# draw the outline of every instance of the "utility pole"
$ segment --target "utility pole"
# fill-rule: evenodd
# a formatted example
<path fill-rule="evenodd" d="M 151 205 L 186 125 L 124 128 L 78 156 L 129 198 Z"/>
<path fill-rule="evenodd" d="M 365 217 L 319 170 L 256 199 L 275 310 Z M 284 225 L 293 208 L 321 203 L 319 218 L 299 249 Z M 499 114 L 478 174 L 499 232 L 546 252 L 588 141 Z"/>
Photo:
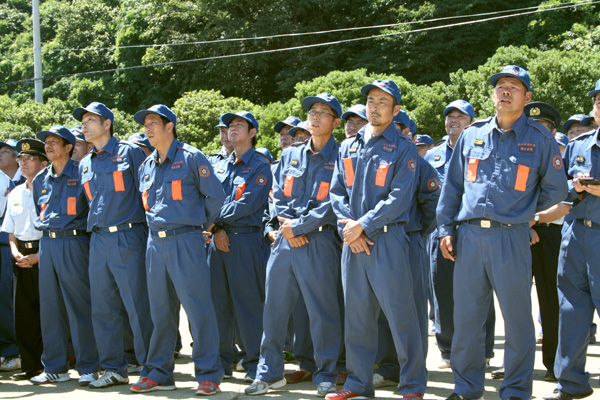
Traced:
<path fill-rule="evenodd" d="M 32 0 L 33 24 L 33 37 L 34 59 L 34 72 L 35 94 L 35 101 L 43 104 L 42 60 L 41 55 L 40 23 L 39 12 L 39 0 Z"/>

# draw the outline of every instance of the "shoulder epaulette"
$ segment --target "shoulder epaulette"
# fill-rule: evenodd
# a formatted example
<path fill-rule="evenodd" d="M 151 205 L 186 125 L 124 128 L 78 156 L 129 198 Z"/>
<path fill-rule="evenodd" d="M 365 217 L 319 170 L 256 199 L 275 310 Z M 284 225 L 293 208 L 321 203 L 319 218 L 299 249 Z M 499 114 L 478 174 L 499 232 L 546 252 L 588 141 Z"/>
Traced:
<path fill-rule="evenodd" d="M 591 130 L 586 132 L 585 132 L 572 139 L 569 140 L 569 142 L 571 142 L 593 135 L 595 132 L 595 130 Z"/>
<path fill-rule="evenodd" d="M 478 124 L 482 124 L 487 123 L 492 120 L 493 117 L 489 117 L 484 119 L 474 121 L 469 125 L 467 127 Z M 465 128 L 466 130 L 466 127 Z"/>
<path fill-rule="evenodd" d="M 542 130 L 543 125 L 542 125 L 535 121 L 528 118 L 527 120 L 526 118 L 526 123 L 530 126 L 536 129 L 549 140 L 555 140 L 554 136 L 549 135 L 547 134 L 551 132 L 545 133 L 543 128 Z"/>
<path fill-rule="evenodd" d="M 255 152 L 255 155 L 260 156 L 257 159 L 270 165 L 270 161 L 267 157 L 267 156 L 259 152 Z"/>

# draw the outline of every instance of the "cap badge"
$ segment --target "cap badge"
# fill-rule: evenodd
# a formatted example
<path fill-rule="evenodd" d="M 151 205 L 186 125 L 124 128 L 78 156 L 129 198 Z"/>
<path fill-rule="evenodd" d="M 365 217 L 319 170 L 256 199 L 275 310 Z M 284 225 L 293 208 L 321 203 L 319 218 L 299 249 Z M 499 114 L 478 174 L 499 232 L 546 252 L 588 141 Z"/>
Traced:
<path fill-rule="evenodd" d="M 30 149 L 30 144 L 28 143 L 23 143 L 21 147 L 22 147 L 22 151 L 26 151 Z"/>
<path fill-rule="evenodd" d="M 537 116 L 541 114 L 541 110 L 537 107 L 533 107 L 530 111 L 530 116 Z"/>

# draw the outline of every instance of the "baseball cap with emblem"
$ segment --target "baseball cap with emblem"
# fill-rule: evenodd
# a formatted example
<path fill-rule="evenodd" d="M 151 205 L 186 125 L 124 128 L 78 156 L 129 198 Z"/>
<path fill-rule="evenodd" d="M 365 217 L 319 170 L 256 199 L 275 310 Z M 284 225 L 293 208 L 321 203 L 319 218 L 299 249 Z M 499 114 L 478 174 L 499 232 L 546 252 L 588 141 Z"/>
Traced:
<path fill-rule="evenodd" d="M 241 111 L 236 113 L 227 113 L 223 114 L 222 119 L 223 123 L 228 127 L 233 120 L 238 117 L 243 119 L 250 123 L 258 132 L 259 128 L 259 123 L 251 112 L 247 111 Z"/>
<path fill-rule="evenodd" d="M 466 115 L 470 116 L 473 120 L 475 117 L 475 113 L 472 105 L 468 102 L 462 99 L 458 99 L 448 104 L 443 113 L 443 116 L 446 117 L 448 113 L 455 109 Z"/>
<path fill-rule="evenodd" d="M 594 90 L 588 92 L 588 96 L 595 97 L 596 95 L 596 94 L 600 93 L 600 79 L 596 82 Z"/>
<path fill-rule="evenodd" d="M 568 136 L 563 133 L 559 132 L 558 131 L 555 135 L 555 138 L 558 144 L 564 147 L 565 147 L 568 145 L 569 141 Z"/>
<path fill-rule="evenodd" d="M 74 135 L 76 140 L 86 142 L 85 137 L 82 131 L 82 127 L 80 126 L 75 126 L 71 128 L 70 129 L 71 133 Z"/>
<path fill-rule="evenodd" d="M 504 77 L 510 77 L 515 78 L 522 82 L 526 87 L 528 92 L 531 90 L 531 86 L 530 77 L 527 71 L 519 66 L 513 65 L 506 65 L 501 72 L 494 74 L 489 78 L 489 82 L 495 87 L 497 82 Z"/>
<path fill-rule="evenodd" d="M 428 135 L 424 134 L 421 134 L 417 135 L 415 143 L 417 146 L 422 145 L 433 145 L 434 143 L 433 139 Z"/>
<path fill-rule="evenodd" d="M 293 127 L 297 126 L 301 121 L 300 119 L 294 116 L 288 116 L 288 117 L 281 121 L 279 121 L 275 124 L 274 129 L 275 132 L 280 133 L 281 129 L 285 126 L 287 125 Z"/>
<path fill-rule="evenodd" d="M 308 121 L 302 121 L 296 126 L 289 129 L 288 134 L 292 136 L 293 137 L 295 137 L 296 132 L 303 130 L 309 131 L 308 127 L 309 127 Z"/>
<path fill-rule="evenodd" d="M 361 88 L 361 93 L 367 96 L 370 91 L 375 88 L 380 89 L 389 94 L 395 98 L 398 105 L 401 101 L 401 93 L 398 87 L 395 82 L 389 79 L 384 80 L 376 80 L 371 83 L 366 85 Z"/>
<path fill-rule="evenodd" d="M 21 154 L 26 155 L 33 155 L 41 157 L 44 160 L 48 160 L 45 151 L 45 144 L 41 141 L 34 139 L 29 138 L 25 138 L 18 141 L 16 146 L 20 156 Z"/>
<path fill-rule="evenodd" d="M 17 141 L 13 139 L 8 139 L 5 141 L 0 141 L 0 149 L 7 146 L 10 147 L 14 150 L 16 150 L 16 147 Z"/>
<path fill-rule="evenodd" d="M 309 112 L 313 104 L 317 103 L 321 103 L 326 105 L 330 107 L 336 114 L 337 118 L 341 118 L 342 114 L 342 109 L 340 104 L 337 98 L 332 95 L 328 93 L 321 93 L 317 95 L 305 97 L 302 101 L 302 104 Z"/>
<path fill-rule="evenodd" d="M 127 140 L 134 143 L 139 145 L 144 146 L 152 150 L 154 150 L 154 148 L 150 143 L 148 138 L 145 133 L 135 133 L 131 135 L 130 135 Z"/>
<path fill-rule="evenodd" d="M 145 117 L 150 114 L 155 114 L 166 118 L 169 122 L 173 123 L 173 127 L 176 128 L 177 120 L 176 116 L 170 108 L 165 105 L 159 104 L 154 105 L 148 109 L 139 111 L 134 114 L 134 119 L 139 125 L 144 125 L 145 121 Z"/>
<path fill-rule="evenodd" d="M 74 110 L 72 114 L 75 119 L 82 122 L 83 115 L 86 113 L 90 113 L 98 115 L 110 120 L 113 125 L 114 123 L 114 115 L 112 111 L 106 106 L 102 103 L 98 102 L 93 102 L 84 108 L 85 107 L 78 107 Z"/>
<path fill-rule="evenodd" d="M 405 110 L 400 110 L 398 114 L 394 116 L 393 121 L 395 123 L 402 124 L 406 127 L 410 127 L 410 123 L 411 119 L 408 115 Z"/>
<path fill-rule="evenodd" d="M 46 131 L 41 131 L 36 133 L 36 137 L 43 142 L 49 136 L 56 136 L 64 139 L 68 141 L 71 145 L 75 146 L 76 141 L 75 137 L 70 130 L 65 127 L 61 125 L 55 125 Z"/>
<path fill-rule="evenodd" d="M 351 106 L 347 111 L 342 114 L 341 118 L 345 120 L 347 120 L 353 115 L 355 115 L 367 121 L 368 120 L 366 114 L 366 106 L 362 104 L 358 104 Z"/>
<path fill-rule="evenodd" d="M 561 122 L 561 118 L 560 114 L 556 108 L 549 104 L 544 102 L 536 101 L 527 104 L 524 109 L 524 112 L 527 117 L 534 120 L 541 120 L 546 121 L 554 125 L 555 129 L 556 128 L 560 127 Z"/>
<path fill-rule="evenodd" d="M 566 132 L 568 132 L 569 128 L 575 123 L 578 123 L 583 126 L 589 126 L 589 125 L 593 118 L 584 114 L 576 114 L 569 117 L 569 118 L 562 126 L 562 130 Z"/>

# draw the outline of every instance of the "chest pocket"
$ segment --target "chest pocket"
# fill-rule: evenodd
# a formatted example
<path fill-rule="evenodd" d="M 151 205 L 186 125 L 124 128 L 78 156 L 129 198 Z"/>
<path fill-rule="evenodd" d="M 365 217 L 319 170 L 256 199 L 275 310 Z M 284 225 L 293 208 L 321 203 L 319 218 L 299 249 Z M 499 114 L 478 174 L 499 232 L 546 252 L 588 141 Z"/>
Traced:
<path fill-rule="evenodd" d="M 533 170 L 537 170 L 539 168 L 540 160 L 536 155 L 520 155 L 517 157 L 513 156 L 509 157 L 511 163 L 515 164 L 516 172 L 516 176 L 514 186 L 515 191 L 526 191 L 528 179 L 531 174 L 533 177 Z"/>
<path fill-rule="evenodd" d="M 284 184 L 283 193 L 285 197 L 292 197 L 293 190 L 294 186 L 294 182 L 296 178 L 301 178 L 305 170 L 291 167 L 288 167 L 285 172 L 285 179 Z"/>
<path fill-rule="evenodd" d="M 488 147 L 478 146 L 467 147 L 463 152 L 463 155 L 465 155 L 467 164 L 466 172 L 466 176 L 465 178 L 467 182 L 476 182 L 477 178 L 478 168 L 479 161 L 488 159 L 491 153 L 491 148 Z"/>
<path fill-rule="evenodd" d="M 438 169 L 444 166 L 445 162 L 446 161 L 444 156 L 439 155 L 435 155 L 430 158 L 427 159 L 432 167 L 435 169 Z"/>
<path fill-rule="evenodd" d="M 355 176 L 355 171 L 356 157 L 345 157 L 347 158 L 343 158 L 344 169 L 345 173 L 345 178 L 346 186 L 348 187 L 352 187 L 354 182 Z"/>
<path fill-rule="evenodd" d="M 234 178 L 233 182 L 234 190 L 235 190 L 234 197 L 234 201 L 239 201 L 242 197 L 245 191 L 246 187 L 246 181 L 244 177 L 238 176 Z"/>
<path fill-rule="evenodd" d="M 113 183 L 115 192 L 120 192 L 125 191 L 124 174 L 128 175 L 127 171 L 128 171 L 130 167 L 128 163 L 124 162 L 118 163 L 114 162 L 116 163 L 112 163 L 108 169 L 108 173 L 112 174 Z"/>
<path fill-rule="evenodd" d="M 384 159 L 379 159 L 379 163 L 377 167 L 377 170 L 375 178 L 375 185 L 379 187 L 385 187 L 388 174 L 389 170 L 391 169 L 394 162 Z"/>
<path fill-rule="evenodd" d="M 183 200 L 183 182 L 188 174 L 188 169 L 180 168 L 175 170 L 171 169 L 165 176 L 166 187 L 170 190 L 170 198 L 175 201 Z"/>

